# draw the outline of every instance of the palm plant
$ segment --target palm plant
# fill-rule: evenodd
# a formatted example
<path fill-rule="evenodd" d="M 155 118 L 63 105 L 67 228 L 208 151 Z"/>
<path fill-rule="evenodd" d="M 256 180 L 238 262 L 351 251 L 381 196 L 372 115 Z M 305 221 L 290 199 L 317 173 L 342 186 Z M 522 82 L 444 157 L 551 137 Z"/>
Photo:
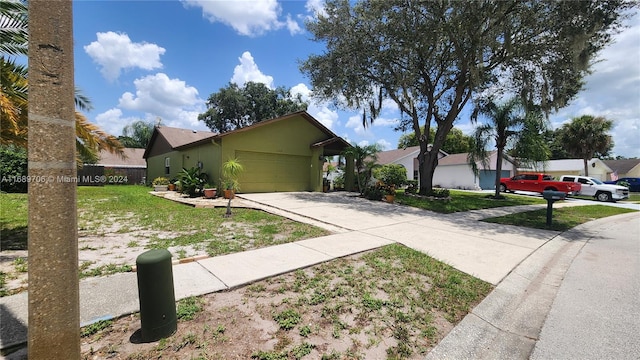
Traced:
<path fill-rule="evenodd" d="M 608 133 L 613 126 L 613 122 L 602 117 L 595 117 L 591 115 L 585 115 L 572 119 L 572 121 L 562 126 L 560 133 L 561 142 L 566 152 L 583 160 L 585 176 L 588 176 L 588 161 L 598 154 L 604 155 L 610 151 L 613 146 L 613 141 L 611 137 Z"/>
<path fill-rule="evenodd" d="M 361 193 L 363 191 L 362 182 L 366 183 L 370 179 L 371 171 L 377 160 L 377 153 L 381 151 L 381 148 L 379 144 L 360 146 L 356 144 L 351 144 L 353 145 L 342 152 L 342 156 L 354 159 L 357 175 L 358 188 Z"/>
<path fill-rule="evenodd" d="M 239 189 L 238 177 L 240 173 L 244 170 L 244 166 L 240 163 L 238 159 L 234 158 L 230 158 L 222 165 L 223 181 L 224 189 L 238 191 Z"/>
<path fill-rule="evenodd" d="M 193 167 L 188 169 L 183 168 L 177 175 L 178 180 L 175 184 L 180 187 L 182 193 L 187 194 L 191 197 L 195 197 L 198 191 L 201 192 L 205 185 L 208 181 L 208 176 L 206 173 L 202 173 L 199 167 Z"/>
<path fill-rule="evenodd" d="M 487 167 L 488 155 L 487 148 L 491 142 L 495 143 L 495 147 L 497 151 L 496 163 L 495 198 L 500 198 L 500 190 L 499 186 L 505 149 L 510 144 L 517 144 L 525 135 L 531 145 L 539 146 L 540 142 L 530 141 L 537 134 L 532 134 L 532 130 L 544 128 L 544 118 L 536 111 L 527 112 L 519 98 L 513 98 L 502 104 L 497 104 L 491 100 L 479 105 L 478 110 L 480 114 L 487 118 L 488 122 L 478 126 L 473 135 L 474 142 L 468 156 L 468 161 L 475 173 L 480 172 L 476 163 L 480 162 Z"/>
<path fill-rule="evenodd" d="M 14 56 L 28 56 L 28 9 L 25 2 L 0 1 L 0 137 L 0 144 L 5 145 L 11 144 L 27 148 L 28 118 L 28 95 L 27 66 L 18 64 Z M 76 110 L 76 144 L 77 156 L 76 160 L 79 166 L 85 163 L 93 163 L 97 161 L 101 150 L 106 150 L 124 156 L 122 144 L 113 136 L 108 134 L 95 125 L 89 122 L 84 115 Z M 92 108 L 89 99 L 76 89 L 75 96 L 75 103 L 78 110 L 88 111 Z"/>

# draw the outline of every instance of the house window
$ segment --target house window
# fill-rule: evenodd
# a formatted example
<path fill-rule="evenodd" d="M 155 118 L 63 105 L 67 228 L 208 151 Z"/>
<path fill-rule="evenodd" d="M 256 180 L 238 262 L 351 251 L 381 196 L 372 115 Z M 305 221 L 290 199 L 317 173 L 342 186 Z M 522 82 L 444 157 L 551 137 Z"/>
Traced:
<path fill-rule="evenodd" d="M 413 180 L 418 180 L 419 173 L 418 170 L 414 170 L 413 173 Z"/>
<path fill-rule="evenodd" d="M 171 158 L 167 157 L 165 159 L 165 175 L 170 175 L 170 159 Z"/>

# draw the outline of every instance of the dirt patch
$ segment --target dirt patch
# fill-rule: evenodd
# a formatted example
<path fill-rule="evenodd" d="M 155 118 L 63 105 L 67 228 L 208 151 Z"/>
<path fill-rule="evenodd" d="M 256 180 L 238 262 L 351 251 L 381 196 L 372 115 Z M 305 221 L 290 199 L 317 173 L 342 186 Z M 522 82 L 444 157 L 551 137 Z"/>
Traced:
<path fill-rule="evenodd" d="M 98 231 L 85 232 L 79 230 L 78 245 L 79 266 L 81 272 L 85 272 L 89 277 L 92 272 L 100 275 L 105 267 L 122 267 L 121 271 L 126 271 L 126 267 L 134 266 L 138 256 L 148 250 L 149 243 L 155 238 L 171 238 L 181 235 L 187 235 L 191 232 L 178 233 L 165 231 L 140 230 L 134 229 L 123 233 L 120 226 L 107 225 L 99 227 Z M 3 250 L 0 254 L 0 272 L 6 273 L 4 289 L 9 293 L 14 293 L 25 290 L 27 286 L 27 261 L 28 254 L 27 250 Z M 175 259 L 208 254 L 205 249 L 199 249 L 193 246 L 175 246 L 167 248 Z"/>
<path fill-rule="evenodd" d="M 377 359 L 389 358 L 406 359 L 422 359 L 462 318 L 468 310 L 460 311 L 452 315 L 437 307 L 442 299 L 430 302 L 436 294 L 428 283 L 418 288 L 400 292 L 383 277 L 375 264 L 391 267 L 390 276 L 398 279 L 398 286 L 403 287 L 415 280 L 433 280 L 410 271 L 398 277 L 404 264 L 393 265 L 393 260 L 386 263 L 380 253 L 372 251 L 271 278 L 232 290 L 206 295 L 196 299 L 200 309 L 192 320 L 178 320 L 178 331 L 166 339 L 149 343 L 135 343 L 131 338 L 140 327 L 140 319 L 136 314 L 117 319 L 103 330 L 82 339 L 83 359 L 144 359 L 155 358 L 188 359 Z M 470 309 L 478 300 L 471 304 L 465 304 L 465 309 Z M 178 304 L 178 315 L 182 305 Z"/>

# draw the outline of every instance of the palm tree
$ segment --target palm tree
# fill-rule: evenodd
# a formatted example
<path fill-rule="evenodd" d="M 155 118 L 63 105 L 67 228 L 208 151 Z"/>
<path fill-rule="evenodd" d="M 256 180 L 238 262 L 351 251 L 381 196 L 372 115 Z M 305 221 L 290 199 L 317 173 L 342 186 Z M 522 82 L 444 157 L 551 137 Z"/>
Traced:
<path fill-rule="evenodd" d="M 6 145 L 13 144 L 20 147 L 26 147 L 27 135 L 27 126 L 28 122 L 27 113 L 28 102 L 27 93 L 27 70 L 26 66 L 18 64 L 13 60 L 9 60 L 2 56 L 0 58 L 0 145 Z"/>
<path fill-rule="evenodd" d="M 495 198 L 500 198 L 500 180 L 505 149 L 509 145 L 519 144 L 520 139 L 527 139 L 526 143 L 532 146 L 539 146 L 541 142 L 532 140 L 537 135 L 532 133 L 545 127 L 545 121 L 539 112 L 532 111 L 527 113 L 519 98 L 513 98 L 502 104 L 497 104 L 490 100 L 478 106 L 478 112 L 490 121 L 479 125 L 473 135 L 474 143 L 468 155 L 468 161 L 476 175 L 479 171 L 476 163 L 481 162 L 486 167 L 488 158 L 487 149 L 490 143 L 494 141 L 497 152 L 496 164 Z"/>
<path fill-rule="evenodd" d="M 141 120 L 139 120 L 127 125 L 123 128 L 122 135 L 119 140 L 124 146 L 132 148 L 146 148 L 151 138 L 154 128 L 154 124 L 150 122 L 146 122 Z"/>
<path fill-rule="evenodd" d="M 11 144 L 26 148 L 27 144 L 28 120 L 28 83 L 27 78 L 28 68 L 24 65 L 18 64 L 14 56 L 28 56 L 28 9 L 25 2 L 0 1 L 0 106 L 0 145 L 7 145 Z M 77 160 L 79 164 L 97 161 L 100 150 L 106 150 L 124 156 L 123 147 L 115 137 L 104 132 L 97 126 L 89 122 L 84 115 L 76 110 L 76 138 Z M 76 107 L 80 110 L 87 111 L 91 110 L 90 100 L 76 89 L 75 100 Z"/>
<path fill-rule="evenodd" d="M 585 176 L 588 176 L 588 161 L 598 154 L 605 155 L 610 151 L 614 144 L 611 136 L 606 133 L 613 127 L 613 122 L 603 117 L 596 117 L 589 115 L 584 115 L 574 119 L 569 123 L 563 125 L 560 132 L 560 138 L 564 148 L 569 154 L 583 159 Z"/>
<path fill-rule="evenodd" d="M 362 193 L 363 190 L 361 182 L 369 179 L 371 170 L 377 161 L 377 153 L 381 151 L 381 149 L 379 144 L 360 146 L 356 144 L 352 144 L 352 146 L 344 150 L 341 155 L 345 157 L 352 158 L 355 162 L 355 166 L 357 174 L 358 189 Z M 369 176 L 362 176 L 367 174 L 368 172 Z M 367 172 L 363 172 L 363 170 L 367 170 Z"/>

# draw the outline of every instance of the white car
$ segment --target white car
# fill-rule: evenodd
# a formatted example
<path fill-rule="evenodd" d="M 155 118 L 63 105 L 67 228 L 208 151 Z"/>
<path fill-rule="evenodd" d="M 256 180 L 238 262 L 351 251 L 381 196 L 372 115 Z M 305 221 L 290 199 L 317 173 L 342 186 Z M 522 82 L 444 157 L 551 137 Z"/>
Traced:
<path fill-rule="evenodd" d="M 574 175 L 564 175 L 560 177 L 560 181 L 571 182 L 577 182 L 581 184 L 581 190 L 577 195 L 591 196 L 600 201 L 614 201 L 627 199 L 629 196 L 629 189 L 625 187 L 616 185 L 606 184 L 596 178 Z"/>

